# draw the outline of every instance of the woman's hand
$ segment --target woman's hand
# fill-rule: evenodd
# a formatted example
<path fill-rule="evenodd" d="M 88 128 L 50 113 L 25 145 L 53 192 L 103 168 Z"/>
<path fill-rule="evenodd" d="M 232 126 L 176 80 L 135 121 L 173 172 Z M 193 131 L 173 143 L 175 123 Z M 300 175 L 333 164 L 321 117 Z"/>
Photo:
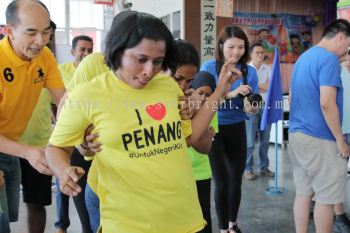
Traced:
<path fill-rule="evenodd" d="M 219 77 L 219 78 L 215 92 L 218 94 L 219 98 L 225 98 L 227 95 L 230 89 L 232 84 L 239 79 L 243 77 L 241 71 L 236 68 L 235 67 L 235 63 L 233 63 L 233 59 L 228 59 L 222 67 Z"/>
<path fill-rule="evenodd" d="M 239 87 L 232 91 L 227 94 L 226 99 L 228 99 L 236 97 L 240 94 L 244 96 L 248 94 L 252 91 L 250 86 L 248 85 L 240 85 Z"/>
<path fill-rule="evenodd" d="M 247 97 L 244 97 L 243 101 L 244 105 L 243 110 L 245 113 L 249 113 L 254 114 L 258 113 L 259 109 L 259 105 L 254 105 L 253 103 L 253 105 L 249 102 Z"/>
<path fill-rule="evenodd" d="M 65 169 L 62 173 L 59 178 L 59 183 L 61 192 L 67 195 L 72 196 L 76 196 L 82 191 L 81 187 L 77 184 L 79 179 L 85 174 L 85 172 L 81 167 L 71 166 Z"/>
<path fill-rule="evenodd" d="M 99 134 L 98 133 L 94 133 L 93 135 L 92 130 L 94 129 L 94 125 L 90 124 L 88 127 L 85 131 L 84 138 L 84 142 L 81 146 L 83 150 L 84 148 L 86 151 L 86 153 L 85 154 L 81 153 L 85 156 L 92 156 L 96 153 L 101 151 L 102 150 L 101 146 L 104 144 L 96 140 L 99 138 Z"/>
<path fill-rule="evenodd" d="M 192 101 L 190 96 L 193 91 L 193 89 L 189 90 L 188 91 L 188 92 L 184 93 L 187 95 L 183 96 L 180 96 L 179 98 L 179 102 L 178 107 L 180 111 L 180 114 L 181 120 L 187 120 L 192 119 L 195 113 L 194 102 Z"/>

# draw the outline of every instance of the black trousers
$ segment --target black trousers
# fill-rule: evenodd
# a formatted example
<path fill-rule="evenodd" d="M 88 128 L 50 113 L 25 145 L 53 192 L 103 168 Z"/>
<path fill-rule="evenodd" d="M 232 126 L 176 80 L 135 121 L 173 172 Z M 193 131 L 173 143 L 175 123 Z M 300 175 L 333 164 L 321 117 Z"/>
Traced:
<path fill-rule="evenodd" d="M 198 196 L 203 216 L 207 223 L 207 224 L 204 229 L 203 229 L 198 233 L 212 233 L 211 213 L 211 202 L 210 198 L 211 194 L 211 179 L 208 179 L 204 180 L 197 180 L 196 183 Z"/>
<path fill-rule="evenodd" d="M 245 166 L 247 154 L 247 143 L 245 123 L 244 121 L 229 125 L 219 125 L 219 133 L 215 136 L 211 150 L 209 154 L 210 163 L 215 184 L 214 198 L 215 202 L 215 206 L 218 218 L 219 228 L 220 230 L 228 229 L 229 225 L 229 221 L 236 222 L 236 221 L 241 199 L 241 193 L 242 177 Z"/>

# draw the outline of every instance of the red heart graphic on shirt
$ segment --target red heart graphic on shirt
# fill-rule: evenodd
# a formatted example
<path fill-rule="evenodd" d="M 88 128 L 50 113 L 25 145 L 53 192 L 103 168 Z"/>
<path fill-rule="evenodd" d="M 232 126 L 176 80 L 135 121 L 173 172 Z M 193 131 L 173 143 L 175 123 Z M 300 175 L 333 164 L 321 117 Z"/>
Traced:
<path fill-rule="evenodd" d="M 149 105 L 146 107 L 146 111 L 150 117 L 151 116 L 154 119 L 159 121 L 163 119 L 166 114 L 166 108 L 162 103 L 158 103 L 153 105 Z"/>

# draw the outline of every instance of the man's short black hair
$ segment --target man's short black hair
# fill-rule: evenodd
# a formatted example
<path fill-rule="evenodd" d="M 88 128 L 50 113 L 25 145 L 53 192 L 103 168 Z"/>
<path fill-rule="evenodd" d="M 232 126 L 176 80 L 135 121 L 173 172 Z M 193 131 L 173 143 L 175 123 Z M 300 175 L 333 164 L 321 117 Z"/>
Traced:
<path fill-rule="evenodd" d="M 21 1 L 24 1 L 22 0 L 14 0 L 7 6 L 5 14 L 6 16 L 6 23 L 13 26 L 16 26 L 19 21 L 18 12 L 18 7 Z M 37 2 L 47 11 L 49 15 L 50 15 L 47 7 L 40 1 L 35 1 Z"/>
<path fill-rule="evenodd" d="M 55 23 L 51 20 L 50 21 L 50 28 L 54 30 L 55 31 L 57 27 Z"/>
<path fill-rule="evenodd" d="M 322 38 L 326 38 L 330 39 L 337 35 L 337 34 L 341 32 L 345 34 L 347 36 L 345 37 L 350 37 L 350 24 L 347 20 L 343 19 L 338 19 L 329 23 L 325 28 L 322 35 Z"/>
<path fill-rule="evenodd" d="M 260 47 L 264 48 L 263 44 L 259 42 L 257 42 L 252 45 L 251 46 L 249 52 L 252 53 L 255 47 Z"/>
<path fill-rule="evenodd" d="M 77 45 L 78 41 L 82 40 L 90 42 L 93 44 L 93 39 L 91 37 L 84 35 L 79 35 L 81 36 L 77 36 L 73 38 L 72 43 L 72 49 L 75 49 Z"/>

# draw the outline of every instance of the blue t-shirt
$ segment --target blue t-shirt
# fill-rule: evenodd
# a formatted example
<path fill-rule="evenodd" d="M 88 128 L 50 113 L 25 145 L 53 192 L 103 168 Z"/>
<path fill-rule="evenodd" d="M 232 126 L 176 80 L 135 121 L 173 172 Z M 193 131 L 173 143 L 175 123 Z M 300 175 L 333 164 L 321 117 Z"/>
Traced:
<path fill-rule="evenodd" d="M 225 125 L 238 123 L 243 121 L 249 117 L 244 113 L 243 108 L 243 99 L 239 96 L 225 101 L 225 103 L 221 104 L 218 110 L 218 119 L 219 125 Z M 250 85 L 252 89 L 253 93 L 258 94 L 258 77 L 255 68 L 251 67 L 252 66 L 247 65 L 247 79 L 248 85 Z M 210 73 L 214 76 L 217 84 L 219 76 L 216 71 L 216 60 L 211 60 L 202 64 L 200 71 L 205 71 Z M 231 87 L 230 91 L 234 90 L 242 84 L 243 84 L 243 80 L 241 79 L 234 82 Z M 237 68 L 240 69 L 240 65 L 238 63 Z"/>
<path fill-rule="evenodd" d="M 343 102 L 343 90 L 340 75 L 340 66 L 338 57 L 334 54 L 325 49 L 318 46 L 314 46 L 302 54 L 295 64 L 292 75 L 291 90 L 290 123 L 289 132 L 301 132 L 314 137 L 334 141 L 335 139 L 326 122 L 323 115 L 320 104 L 320 86 L 332 86 L 337 88 L 336 103 L 338 107 L 340 119 L 342 120 Z"/>

